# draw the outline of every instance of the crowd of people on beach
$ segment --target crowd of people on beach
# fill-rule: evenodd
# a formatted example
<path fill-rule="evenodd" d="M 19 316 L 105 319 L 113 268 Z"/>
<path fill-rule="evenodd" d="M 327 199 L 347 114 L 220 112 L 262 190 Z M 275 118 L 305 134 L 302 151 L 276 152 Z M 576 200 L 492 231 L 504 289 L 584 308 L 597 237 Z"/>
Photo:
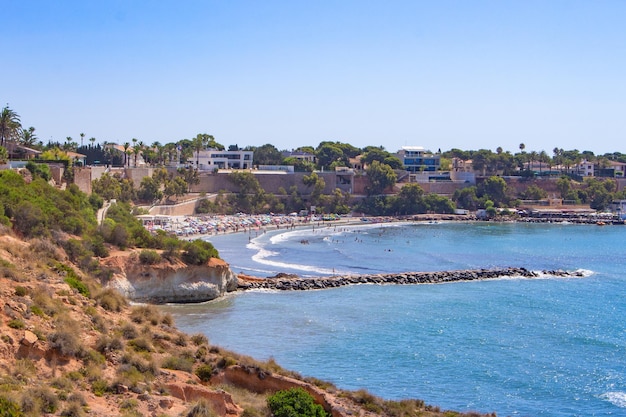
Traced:
<path fill-rule="evenodd" d="M 405 220 L 438 222 L 440 220 L 476 220 L 467 216 L 449 216 L 439 219 L 410 217 L 402 219 L 388 216 L 374 217 L 358 217 L 331 215 L 312 215 L 302 216 L 293 214 L 287 215 L 273 213 L 257 215 L 240 213 L 233 215 L 170 216 L 141 216 L 145 227 L 154 234 L 159 229 L 182 238 L 193 238 L 204 235 L 216 235 L 242 232 L 256 235 L 272 230 L 282 229 L 287 230 L 302 226 L 319 227 L 342 224 L 384 223 Z M 529 216 L 531 215 L 521 216 L 516 221 L 527 222 L 552 222 L 595 223 L 601 220 L 608 223 L 613 223 L 613 218 L 602 218 L 598 215 L 581 214 L 569 215 L 549 213 L 551 215 Z"/>
<path fill-rule="evenodd" d="M 248 233 L 282 229 L 287 230 L 302 226 L 320 227 L 324 225 L 351 222 L 360 222 L 359 218 L 341 217 L 336 215 L 316 216 L 276 215 L 272 214 L 254 215 L 241 213 L 234 215 L 175 216 L 146 216 L 142 218 L 144 227 L 155 234 L 157 230 L 162 230 L 168 233 L 174 234 L 182 238 L 200 235 L 215 235 L 241 232 Z"/>

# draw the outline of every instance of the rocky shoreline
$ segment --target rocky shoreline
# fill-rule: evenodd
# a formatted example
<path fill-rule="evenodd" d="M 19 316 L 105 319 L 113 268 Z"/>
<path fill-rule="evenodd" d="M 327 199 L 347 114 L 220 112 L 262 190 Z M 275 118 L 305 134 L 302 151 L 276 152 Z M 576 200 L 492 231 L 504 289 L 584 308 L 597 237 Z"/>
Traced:
<path fill-rule="evenodd" d="M 373 274 L 338 276 L 305 278 L 280 274 L 276 276 L 263 279 L 244 276 L 239 276 L 238 291 L 266 289 L 285 291 L 294 291 L 315 290 L 362 284 L 396 285 L 433 284 L 439 283 L 494 279 L 506 277 L 514 277 L 535 278 L 545 275 L 561 277 L 583 277 L 581 272 L 571 272 L 560 270 L 532 271 L 525 268 L 515 267 L 507 268 L 447 271 L 390 273 L 386 274 Z"/>

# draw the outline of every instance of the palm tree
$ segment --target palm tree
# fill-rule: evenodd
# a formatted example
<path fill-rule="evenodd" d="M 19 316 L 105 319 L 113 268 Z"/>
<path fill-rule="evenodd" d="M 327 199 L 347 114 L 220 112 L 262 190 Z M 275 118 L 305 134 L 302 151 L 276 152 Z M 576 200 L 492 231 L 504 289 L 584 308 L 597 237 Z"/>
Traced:
<path fill-rule="evenodd" d="M 199 152 L 207 146 L 212 138 L 212 136 L 205 134 L 199 134 L 193 139 L 192 140 L 192 145 L 194 149 L 196 152 L 197 159 L 196 160 L 196 169 L 198 169 L 199 165 Z"/>
<path fill-rule="evenodd" d="M 79 135 L 81 139 L 81 149 L 83 146 L 83 142 L 85 135 L 85 133 L 80 133 Z"/>
<path fill-rule="evenodd" d="M 92 137 L 88 140 L 91 142 L 90 147 L 92 147 L 93 149 L 96 139 L 95 137 Z"/>
<path fill-rule="evenodd" d="M 22 144 L 25 146 L 32 146 L 36 143 L 38 138 L 34 132 L 35 128 L 32 126 L 22 132 Z"/>
<path fill-rule="evenodd" d="M 21 129 L 21 124 L 19 115 L 9 108 L 7 104 L 2 110 L 0 114 L 0 146 L 6 146 L 6 140 L 15 140 L 20 137 Z"/>
<path fill-rule="evenodd" d="M 151 146 L 156 156 L 156 161 L 154 161 L 158 164 L 162 164 L 163 163 L 164 153 L 164 149 L 160 142 L 159 141 L 155 141 Z"/>
<path fill-rule="evenodd" d="M 538 154 L 536 151 L 532 151 L 529 156 L 529 162 L 528 169 L 530 172 L 531 166 L 534 162 L 538 160 Z"/>
<path fill-rule="evenodd" d="M 128 158 L 130 154 L 129 150 L 130 146 L 130 144 L 129 142 L 125 142 L 123 145 L 124 152 L 125 158 L 124 163 L 125 167 L 129 163 Z"/>
<path fill-rule="evenodd" d="M 144 147 L 144 145 L 143 141 L 140 141 L 135 143 L 133 148 L 134 160 L 134 166 L 137 167 L 137 160 L 138 156 L 142 151 Z"/>

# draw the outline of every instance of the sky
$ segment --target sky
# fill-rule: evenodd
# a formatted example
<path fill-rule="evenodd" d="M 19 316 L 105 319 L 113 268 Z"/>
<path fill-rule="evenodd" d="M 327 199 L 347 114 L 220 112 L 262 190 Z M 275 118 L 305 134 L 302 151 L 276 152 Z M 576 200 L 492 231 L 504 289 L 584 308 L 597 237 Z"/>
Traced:
<path fill-rule="evenodd" d="M 318 0 L 262 1 L 212 0 L 190 1 L 88 0 L 72 1 L 1 0 L 3 17 L 0 29 L 4 58 L 0 68 L 0 103 L 19 113 L 23 127 L 34 126 L 40 141 L 64 141 L 69 135 L 80 144 L 80 132 L 101 142 L 130 142 L 134 137 L 147 144 L 174 142 L 208 132 L 224 145 L 257 146 L 270 143 L 282 150 L 329 141 L 346 142 L 358 147 L 375 145 L 394 153 L 403 146 L 422 146 L 433 151 L 456 148 L 470 150 L 502 148 L 515 154 L 523 142 L 527 152 L 558 148 L 588 150 L 598 154 L 626 150 L 626 2 L 619 0 L 419 1 Z"/>

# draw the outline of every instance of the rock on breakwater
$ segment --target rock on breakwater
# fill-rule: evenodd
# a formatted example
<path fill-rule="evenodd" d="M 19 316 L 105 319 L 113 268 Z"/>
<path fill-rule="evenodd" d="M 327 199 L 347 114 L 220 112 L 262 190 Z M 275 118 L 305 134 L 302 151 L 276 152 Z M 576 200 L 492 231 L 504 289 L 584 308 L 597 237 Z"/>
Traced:
<path fill-rule="evenodd" d="M 537 272 L 519 267 L 510 267 L 508 268 L 448 271 L 391 273 L 387 274 L 372 274 L 303 278 L 287 276 L 263 279 L 239 276 L 238 290 L 268 289 L 279 290 L 309 290 L 333 288 L 349 285 L 366 284 L 377 284 L 381 285 L 388 284 L 401 285 L 424 284 L 494 279 L 505 277 L 517 277 L 534 278 L 545 275 L 563 277 L 580 277 L 584 275 L 579 272 L 569 272 L 561 270 L 554 270 Z"/>

